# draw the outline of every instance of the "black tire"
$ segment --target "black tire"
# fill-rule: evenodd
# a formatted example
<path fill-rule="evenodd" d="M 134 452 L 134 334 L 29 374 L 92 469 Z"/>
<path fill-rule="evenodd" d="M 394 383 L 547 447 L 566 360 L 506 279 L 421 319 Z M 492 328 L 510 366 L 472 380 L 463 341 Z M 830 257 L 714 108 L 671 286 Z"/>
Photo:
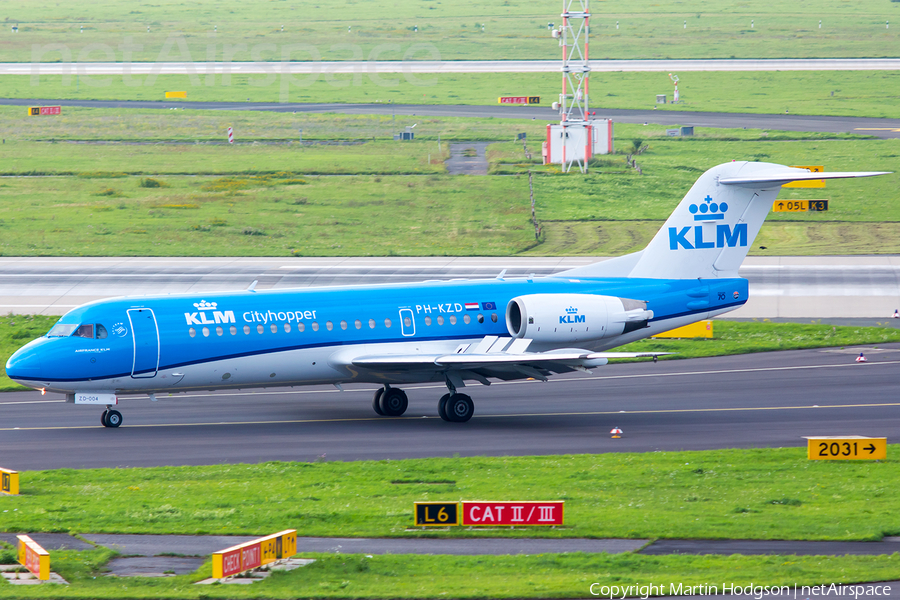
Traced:
<path fill-rule="evenodd" d="M 449 419 L 453 422 L 466 422 L 471 419 L 474 413 L 474 404 L 471 398 L 464 394 L 453 394 L 447 401 L 445 410 Z"/>
<path fill-rule="evenodd" d="M 408 398 L 406 394 L 403 390 L 396 388 L 389 388 L 382 396 L 380 400 L 380 406 L 383 414 L 387 416 L 395 417 L 403 415 L 406 411 L 408 407 Z"/>
<path fill-rule="evenodd" d="M 108 411 L 109 410 L 104 410 L 101 416 L 101 425 L 105 427 L 109 427 L 109 425 L 107 421 Z"/>
<path fill-rule="evenodd" d="M 109 410 L 106 417 L 107 426 L 112 428 L 116 428 L 120 426 L 122 422 L 122 416 L 120 412 L 116 410 Z"/>
<path fill-rule="evenodd" d="M 450 421 L 449 417 L 446 410 L 447 403 L 451 395 L 449 392 L 441 397 L 438 403 L 438 413 L 441 419 L 448 422 Z"/>
<path fill-rule="evenodd" d="M 375 393 L 373 398 L 373 402 L 372 406 L 374 411 L 380 416 L 384 416 L 386 414 L 382 411 L 380 403 L 382 396 L 384 392 L 384 388 L 379 388 Z"/>

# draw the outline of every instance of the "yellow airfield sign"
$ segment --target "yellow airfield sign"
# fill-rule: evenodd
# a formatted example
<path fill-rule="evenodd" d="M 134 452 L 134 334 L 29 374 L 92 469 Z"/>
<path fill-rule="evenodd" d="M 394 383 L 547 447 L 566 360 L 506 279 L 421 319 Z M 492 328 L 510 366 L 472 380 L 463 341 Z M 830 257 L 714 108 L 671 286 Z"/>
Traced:
<path fill-rule="evenodd" d="M 804 212 L 808 211 L 808 201 L 804 200 L 791 200 L 793 201 L 776 200 L 773 205 L 773 212 Z"/>
<path fill-rule="evenodd" d="M 886 447 L 887 443 L 884 437 L 846 436 L 808 436 L 808 460 L 881 460 L 886 458 Z"/>
<path fill-rule="evenodd" d="M 824 179 L 821 180 L 810 180 L 790 182 L 782 185 L 783 188 L 826 188 L 826 183 Z M 823 172 L 825 167 L 821 165 L 813 166 L 799 166 L 791 165 L 792 168 L 804 169 L 813 172 Z"/>
<path fill-rule="evenodd" d="M 705 320 L 684 326 L 652 336 L 654 338 L 713 338 L 713 324 L 711 320 Z"/>
<path fill-rule="evenodd" d="M 773 204 L 773 212 L 822 212 L 828 210 L 829 200 L 825 199 L 816 199 L 814 200 L 776 200 Z"/>

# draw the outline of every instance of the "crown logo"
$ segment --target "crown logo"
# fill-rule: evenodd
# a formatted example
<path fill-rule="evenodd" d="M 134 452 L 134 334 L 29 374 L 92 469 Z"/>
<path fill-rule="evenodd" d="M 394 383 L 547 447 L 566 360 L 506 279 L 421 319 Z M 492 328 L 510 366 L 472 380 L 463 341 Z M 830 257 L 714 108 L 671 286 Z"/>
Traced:
<path fill-rule="evenodd" d="M 218 304 L 214 302 L 210 303 L 205 301 L 206 300 L 202 300 L 198 303 L 194 303 L 193 306 L 199 310 L 217 309 L 216 308 Z"/>
<path fill-rule="evenodd" d="M 709 194 L 704 199 L 702 203 L 698 204 L 691 204 L 688 209 L 694 216 L 694 221 L 724 220 L 725 216 L 724 213 L 728 211 L 728 206 L 726 202 L 718 203 L 714 202 Z"/>
<path fill-rule="evenodd" d="M 565 309 L 566 313 L 569 314 L 576 314 L 578 311 L 578 309 L 570 306 L 570 307 Z"/>

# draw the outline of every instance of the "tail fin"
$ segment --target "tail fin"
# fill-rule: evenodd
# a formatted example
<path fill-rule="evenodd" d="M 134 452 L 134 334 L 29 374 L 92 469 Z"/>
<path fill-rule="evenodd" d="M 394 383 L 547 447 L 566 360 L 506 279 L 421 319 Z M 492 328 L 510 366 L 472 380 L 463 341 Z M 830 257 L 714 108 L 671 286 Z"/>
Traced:
<path fill-rule="evenodd" d="M 770 210 L 782 184 L 793 181 L 838 178 L 863 177 L 885 174 L 881 172 L 811 172 L 776 164 L 751 162 L 731 162 L 711 168 L 698 179 L 661 229 L 642 252 L 628 277 L 683 279 L 736 277 L 739 268 Z"/>

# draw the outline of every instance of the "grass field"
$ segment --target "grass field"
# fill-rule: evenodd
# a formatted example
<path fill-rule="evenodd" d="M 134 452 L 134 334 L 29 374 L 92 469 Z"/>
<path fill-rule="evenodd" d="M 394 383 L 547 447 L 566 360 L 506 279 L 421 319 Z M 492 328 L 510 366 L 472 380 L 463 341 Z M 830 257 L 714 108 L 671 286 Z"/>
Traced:
<path fill-rule="evenodd" d="M 339 0 L 328 5 L 301 0 L 257 3 L 203 0 L 187 4 L 169 0 L 136 6 L 107 1 L 87 5 L 70 0 L 39 0 L 5 11 L 6 38 L 0 48 L 0 61 L 36 61 L 31 45 L 64 44 L 75 60 L 123 60 L 127 51 L 135 61 L 174 60 L 222 60 L 228 54 L 235 60 L 281 59 L 284 45 L 305 45 L 307 49 L 293 51 L 297 60 L 318 56 L 325 60 L 366 59 L 375 53 L 384 60 L 432 58 L 431 50 L 445 60 L 476 59 L 555 59 L 559 51 L 547 28 L 548 21 L 561 25 L 559 2 L 530 3 L 517 0 L 494 0 L 490 2 L 423 0 L 377 1 Z M 749 3 L 710 0 L 697 7 L 671 0 L 642 5 L 620 0 L 610 0 L 593 6 L 592 55 L 597 58 L 862 57 L 891 56 L 899 41 L 896 29 L 886 29 L 886 21 L 897 19 L 900 9 L 887 1 L 856 3 L 827 0 L 810 1 L 787 7 L 772 0 Z M 172 42 L 169 36 L 183 36 L 183 46 Z M 19 32 L 11 35 L 11 26 L 18 24 Z M 126 37 L 132 50 L 123 48 Z"/>
<path fill-rule="evenodd" d="M 544 107 L 559 97 L 560 81 L 558 73 L 540 74 L 476 74 L 380 75 L 374 79 L 367 74 L 303 76 L 283 79 L 279 77 L 232 75 L 227 85 L 219 78 L 162 75 L 158 77 L 134 77 L 135 85 L 126 85 L 120 77 L 4 76 L 2 96 L 9 98 L 42 98 L 120 100 L 163 100 L 166 91 L 185 90 L 188 98 L 183 104 L 189 109 L 192 101 L 329 102 L 350 103 L 445 104 L 495 105 L 500 95 L 540 95 Z M 594 72 L 591 77 L 590 105 L 602 113 L 602 109 L 646 109 L 754 113 L 828 115 L 900 118 L 900 74 L 889 71 L 785 72 L 689 72 L 679 74 L 681 102 L 675 105 L 655 105 L 656 94 L 666 94 L 671 101 L 672 85 L 667 73 L 612 73 Z M 15 108 L 24 115 L 25 108 Z"/>
<path fill-rule="evenodd" d="M 518 131 L 527 133 L 530 152 L 538 153 L 545 126 L 532 120 L 425 118 L 415 120 L 420 141 L 397 143 L 388 137 L 410 121 L 388 117 L 227 112 L 71 109 L 59 119 L 28 119 L 20 108 L 0 108 L 0 129 L 8 136 L 0 147 L 0 174 L 41 176 L 0 178 L 0 252 L 6 255 L 403 255 L 618 254 L 642 248 L 704 169 L 733 158 L 790 164 L 821 164 L 832 170 L 897 170 L 897 141 L 774 131 L 697 129 L 695 138 L 666 138 L 664 126 L 616 125 L 617 147 L 624 153 L 635 138 L 646 141 L 650 148 L 638 158 L 644 174 L 625 167 L 624 155 L 603 156 L 587 176 L 559 174 L 559 168 L 525 161 L 522 145 L 510 141 Z M 829 198 L 828 213 L 772 213 L 752 254 L 818 254 L 887 253 L 900 251 L 900 225 L 895 208 L 897 174 L 874 179 L 831 182 L 826 190 L 783 190 L 781 199 Z M 461 177 L 446 175 L 447 139 L 497 139 L 488 152 L 492 172 L 515 176 Z M 526 171 L 534 170 L 537 214 L 543 228 L 541 244 L 534 243 Z M 234 126 L 239 144 L 231 146 L 221 142 L 226 126 Z M 296 129 L 304 129 L 305 146 L 289 139 Z M 160 187 L 140 187 L 147 177 L 161 181 Z"/>
<path fill-rule="evenodd" d="M 807 460 L 805 448 L 523 457 L 467 457 L 388 461 L 293 463 L 273 462 L 250 465 L 37 471 L 20 474 L 21 496 L 6 499 L 0 530 L 99 533 L 260 534 L 296 527 L 299 536 L 450 537 L 587 537 L 737 539 L 873 540 L 900 533 L 900 502 L 890 483 L 900 476 L 900 461 L 823 463 Z M 413 501 L 453 501 L 472 498 L 483 500 L 518 498 L 566 501 L 566 526 L 561 528 L 411 530 Z"/>

